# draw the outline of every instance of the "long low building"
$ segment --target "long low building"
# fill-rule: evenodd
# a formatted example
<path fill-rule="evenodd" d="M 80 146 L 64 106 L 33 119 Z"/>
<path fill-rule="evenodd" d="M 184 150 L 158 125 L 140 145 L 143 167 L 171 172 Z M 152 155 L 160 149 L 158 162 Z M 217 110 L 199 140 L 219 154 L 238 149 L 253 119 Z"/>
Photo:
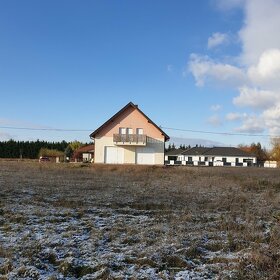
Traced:
<path fill-rule="evenodd" d="M 234 147 L 215 147 L 211 148 L 201 147 L 195 147 L 182 151 L 170 151 L 165 154 L 165 164 L 170 165 L 178 164 L 181 165 L 207 166 L 255 166 L 257 162 L 257 159 L 255 155 Z"/>

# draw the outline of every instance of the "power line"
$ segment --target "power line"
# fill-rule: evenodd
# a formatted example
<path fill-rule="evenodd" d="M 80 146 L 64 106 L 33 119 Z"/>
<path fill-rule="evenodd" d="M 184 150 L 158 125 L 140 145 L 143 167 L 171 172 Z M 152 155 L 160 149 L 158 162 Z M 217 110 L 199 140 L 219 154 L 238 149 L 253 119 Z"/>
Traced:
<path fill-rule="evenodd" d="M 189 129 L 173 128 L 160 126 L 161 128 L 170 130 L 179 131 L 189 132 L 198 133 L 208 134 L 223 135 L 228 136 L 226 135 L 233 136 L 248 136 L 255 137 L 253 136 L 262 137 L 277 137 L 279 136 L 274 136 L 267 134 L 253 134 L 239 133 L 221 132 L 206 131 L 200 130 L 193 130 Z"/>
<path fill-rule="evenodd" d="M 178 131 L 207 134 L 217 135 L 232 136 L 261 137 L 280 137 L 280 136 L 271 135 L 267 134 L 255 134 L 239 133 L 223 132 L 219 132 L 200 130 L 187 129 L 179 128 L 175 128 L 160 126 L 160 128 L 169 130 Z M 11 129 L 18 130 L 39 131 L 48 131 L 69 132 L 91 132 L 95 130 L 93 129 L 73 129 L 53 128 L 40 128 L 24 127 L 4 126 L 0 126 L 0 129 Z"/>
<path fill-rule="evenodd" d="M 23 127 L 4 126 L 0 126 L 0 128 L 5 129 L 10 129 L 21 130 L 38 131 L 60 131 L 77 132 L 91 132 L 94 130 L 84 129 L 69 129 L 53 128 L 39 128 Z"/>

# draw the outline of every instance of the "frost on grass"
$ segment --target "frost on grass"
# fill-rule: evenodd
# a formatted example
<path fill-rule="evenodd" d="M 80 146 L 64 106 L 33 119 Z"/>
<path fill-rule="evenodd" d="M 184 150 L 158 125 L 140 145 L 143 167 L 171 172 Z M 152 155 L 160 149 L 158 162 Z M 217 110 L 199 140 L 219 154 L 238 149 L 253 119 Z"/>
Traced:
<path fill-rule="evenodd" d="M 246 276 L 246 279 L 265 279 L 267 272 L 260 273 L 253 257 L 262 250 L 274 246 L 276 257 L 279 244 L 273 238 L 277 223 L 270 213 L 277 213 L 279 205 L 279 189 L 277 183 L 278 177 L 273 173 L 264 176 L 271 176 L 271 189 L 265 189 L 260 181 L 258 170 L 250 169 L 250 176 L 241 169 L 218 169 L 196 169 L 132 168 L 108 167 L 74 168 L 69 166 L 28 164 L 28 163 L 0 163 L 1 190 L 0 194 L 0 279 L 173 279 L 241 279 Z"/>

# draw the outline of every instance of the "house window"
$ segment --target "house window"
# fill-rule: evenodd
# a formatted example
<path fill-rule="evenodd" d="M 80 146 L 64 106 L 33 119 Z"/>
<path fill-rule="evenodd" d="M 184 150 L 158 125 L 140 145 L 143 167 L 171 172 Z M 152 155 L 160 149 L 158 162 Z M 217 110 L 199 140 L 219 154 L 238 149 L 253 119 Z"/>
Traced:
<path fill-rule="evenodd" d="M 208 157 L 205 157 L 205 161 L 208 161 Z"/>
<path fill-rule="evenodd" d="M 131 128 L 127 128 L 126 130 L 127 134 L 131 135 L 132 133 L 133 135 L 133 129 Z"/>
<path fill-rule="evenodd" d="M 192 157 L 188 157 L 188 161 L 192 161 Z"/>
<path fill-rule="evenodd" d="M 236 158 L 235 161 L 237 164 L 239 162 L 239 158 Z"/>
<path fill-rule="evenodd" d="M 168 156 L 168 160 L 172 160 L 176 161 L 177 159 L 177 157 L 175 156 Z"/>
<path fill-rule="evenodd" d="M 126 134 L 126 128 L 120 127 L 119 130 L 119 134 L 124 134 L 122 135 Z"/>
<path fill-rule="evenodd" d="M 222 158 L 222 160 L 225 164 L 226 162 L 226 158 Z"/>
<path fill-rule="evenodd" d="M 143 128 L 137 128 L 136 131 L 137 135 L 143 135 Z"/>

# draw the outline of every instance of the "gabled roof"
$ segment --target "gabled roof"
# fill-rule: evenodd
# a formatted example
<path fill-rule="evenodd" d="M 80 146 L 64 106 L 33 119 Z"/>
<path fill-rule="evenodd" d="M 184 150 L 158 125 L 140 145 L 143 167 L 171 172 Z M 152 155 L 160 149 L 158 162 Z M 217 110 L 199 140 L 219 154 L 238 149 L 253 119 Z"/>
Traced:
<path fill-rule="evenodd" d="M 165 155 L 170 156 L 172 156 L 181 155 L 185 150 L 178 148 L 180 149 L 173 149 L 166 152 L 165 151 Z"/>
<path fill-rule="evenodd" d="M 194 147 L 192 148 L 191 148 L 187 150 L 182 153 L 184 155 L 201 155 L 203 154 L 210 149 L 212 148 L 200 147 Z"/>
<path fill-rule="evenodd" d="M 191 148 L 182 153 L 184 155 L 188 155 L 192 156 L 194 155 L 213 156 L 228 156 L 239 157 L 237 156 L 244 157 L 254 157 L 256 156 L 252 154 L 244 151 L 238 148 L 232 147 L 215 147 L 211 148 L 199 147 L 193 147 L 195 148 Z"/>
<path fill-rule="evenodd" d="M 94 149 L 95 145 L 93 144 L 89 144 L 91 145 L 85 145 L 75 150 L 73 154 L 73 158 L 77 158 L 82 157 L 82 154 L 85 153 L 92 153 L 92 154 L 94 153 Z"/>
<path fill-rule="evenodd" d="M 150 123 L 154 125 L 162 134 L 165 138 L 165 141 L 167 141 L 171 138 L 158 126 L 146 115 L 139 109 L 137 105 L 136 105 L 131 102 L 130 102 L 125 106 L 108 120 L 102 125 L 93 132 L 90 135 L 91 138 L 94 138 L 96 135 L 98 133 L 105 127 L 110 123 L 112 122 L 119 116 L 124 112 L 130 107 L 134 108 L 135 109 L 141 113 L 148 121 Z"/>
<path fill-rule="evenodd" d="M 244 151 L 238 148 L 232 147 L 213 147 L 204 153 L 204 155 L 215 156 L 234 156 L 239 157 L 237 156 L 246 157 L 254 157 L 256 156 L 252 154 Z"/>
<path fill-rule="evenodd" d="M 86 145 L 82 146 L 79 148 L 74 151 L 80 153 L 85 153 L 94 151 L 95 145 L 93 144 L 89 144 L 91 145 Z"/>

